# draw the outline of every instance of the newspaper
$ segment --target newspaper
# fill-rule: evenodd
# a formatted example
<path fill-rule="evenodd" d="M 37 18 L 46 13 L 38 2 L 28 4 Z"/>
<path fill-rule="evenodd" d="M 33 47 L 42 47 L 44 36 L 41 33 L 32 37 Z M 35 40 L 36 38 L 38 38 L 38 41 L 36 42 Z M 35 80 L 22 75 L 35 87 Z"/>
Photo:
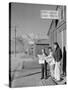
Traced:
<path fill-rule="evenodd" d="M 45 58 L 45 56 L 43 55 L 38 55 L 39 60 L 39 64 L 44 64 Z"/>
<path fill-rule="evenodd" d="M 46 57 L 45 58 L 46 62 L 50 65 L 51 65 L 55 64 L 55 60 L 54 60 L 53 56 L 48 56 Z"/>

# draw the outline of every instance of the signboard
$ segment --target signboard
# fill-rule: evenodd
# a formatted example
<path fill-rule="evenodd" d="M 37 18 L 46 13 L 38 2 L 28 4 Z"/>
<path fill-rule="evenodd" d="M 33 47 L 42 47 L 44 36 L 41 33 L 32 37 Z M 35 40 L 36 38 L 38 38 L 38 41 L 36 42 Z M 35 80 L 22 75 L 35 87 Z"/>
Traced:
<path fill-rule="evenodd" d="M 40 13 L 41 18 L 44 19 L 60 19 L 61 17 L 61 12 L 58 10 L 41 10 Z"/>

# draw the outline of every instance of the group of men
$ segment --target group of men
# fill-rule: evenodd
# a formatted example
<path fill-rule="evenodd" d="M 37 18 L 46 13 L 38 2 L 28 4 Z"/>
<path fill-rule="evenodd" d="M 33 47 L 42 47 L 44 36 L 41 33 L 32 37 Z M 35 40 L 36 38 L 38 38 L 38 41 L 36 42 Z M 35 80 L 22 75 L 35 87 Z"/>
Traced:
<path fill-rule="evenodd" d="M 61 78 L 60 78 L 60 75 L 61 75 L 61 70 L 60 69 L 61 69 L 62 52 L 61 49 L 58 44 L 57 42 L 54 42 L 54 50 L 52 49 L 52 47 L 48 47 L 49 54 L 48 55 L 46 54 L 44 49 L 42 49 L 42 54 L 41 55 L 38 55 L 39 58 L 39 64 L 41 64 L 41 79 L 44 79 L 44 78 L 47 79 L 48 78 L 48 75 L 47 75 L 47 65 L 49 65 L 50 68 L 50 74 L 53 79 L 55 79 L 56 81 L 60 81 Z M 66 68 L 65 68 L 66 66 L 63 67 L 63 73 L 67 73 L 65 72 Z M 63 62 L 63 65 L 64 65 L 64 62 Z M 65 58 L 64 58 L 65 59 Z M 65 60 L 64 60 L 65 61 Z"/>

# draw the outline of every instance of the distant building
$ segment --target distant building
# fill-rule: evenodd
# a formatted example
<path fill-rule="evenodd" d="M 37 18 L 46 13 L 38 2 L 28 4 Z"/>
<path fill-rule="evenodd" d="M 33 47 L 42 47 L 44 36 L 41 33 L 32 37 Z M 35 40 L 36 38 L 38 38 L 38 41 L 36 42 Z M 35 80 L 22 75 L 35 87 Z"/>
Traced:
<path fill-rule="evenodd" d="M 48 51 L 49 41 L 46 39 L 41 39 L 36 42 L 35 50 L 36 56 L 38 54 L 42 54 L 42 50 L 43 48 L 48 55 Z"/>
<path fill-rule="evenodd" d="M 35 58 L 38 54 L 42 54 L 42 49 L 45 49 L 45 52 L 48 53 L 48 51 L 49 41 L 46 39 L 39 39 L 34 41 L 36 42 L 34 44 L 30 44 L 29 51 L 29 55 L 33 55 Z"/>

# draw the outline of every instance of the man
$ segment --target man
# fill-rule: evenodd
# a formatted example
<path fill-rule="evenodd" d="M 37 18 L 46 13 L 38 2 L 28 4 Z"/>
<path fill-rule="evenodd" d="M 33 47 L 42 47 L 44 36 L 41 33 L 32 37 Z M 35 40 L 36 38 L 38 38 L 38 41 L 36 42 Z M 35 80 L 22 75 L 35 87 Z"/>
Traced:
<path fill-rule="evenodd" d="M 49 64 L 50 68 L 51 77 L 54 78 L 54 69 L 55 63 L 52 53 L 53 55 L 52 48 L 50 47 L 48 48 L 49 52 L 49 55 L 45 57 L 46 62 Z"/>
<path fill-rule="evenodd" d="M 38 55 L 39 58 L 39 64 L 41 64 L 41 79 L 44 79 L 45 78 L 46 79 L 47 78 L 47 64 L 44 59 L 45 58 L 45 52 L 44 52 L 44 49 L 42 49 L 42 55 Z M 44 74 L 46 74 L 44 75 Z M 44 73 L 45 72 L 45 73 Z M 44 77 L 45 76 L 45 77 Z"/>
<path fill-rule="evenodd" d="M 61 49 L 56 41 L 55 43 L 54 41 L 54 51 L 53 56 L 55 60 L 55 69 L 54 74 L 55 72 L 54 76 L 56 81 L 60 81 L 60 62 L 62 57 L 62 53 Z"/>

